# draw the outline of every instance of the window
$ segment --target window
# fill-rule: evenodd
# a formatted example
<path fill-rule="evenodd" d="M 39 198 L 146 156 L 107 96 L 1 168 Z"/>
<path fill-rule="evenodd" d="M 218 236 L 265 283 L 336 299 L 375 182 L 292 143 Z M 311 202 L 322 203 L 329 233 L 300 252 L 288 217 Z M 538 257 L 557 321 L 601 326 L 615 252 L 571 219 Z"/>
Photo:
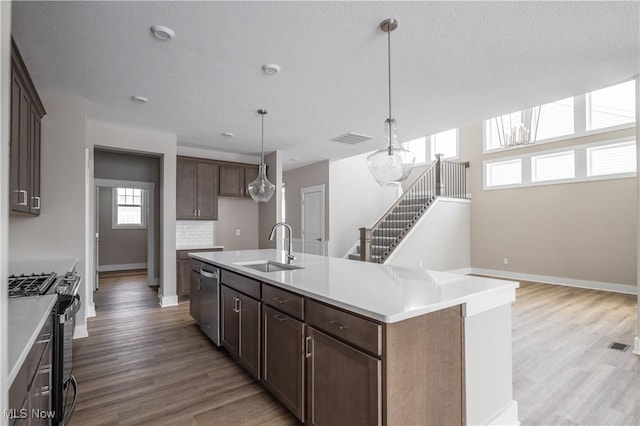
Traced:
<path fill-rule="evenodd" d="M 132 188 L 113 188 L 113 203 L 112 226 L 115 230 L 117 228 L 142 229 L 146 228 L 145 194 L 142 189 Z"/>
<path fill-rule="evenodd" d="M 542 105 L 536 139 L 536 143 L 547 143 L 593 133 L 600 133 L 619 126 L 631 126 L 635 121 L 635 80 L 631 80 L 624 83 L 597 90 L 586 94 Z M 492 118 L 484 122 L 484 153 L 502 149 L 500 145 L 496 125 L 496 119 Z M 502 116 L 503 121 L 515 120 L 519 122 L 521 112 L 517 111 Z"/>
<path fill-rule="evenodd" d="M 575 177 L 575 167 L 574 150 L 562 152 L 535 156 L 531 158 L 532 172 L 532 181 L 536 182 L 566 179 L 571 179 Z"/>
<path fill-rule="evenodd" d="M 520 184 L 522 181 L 522 171 L 521 173 L 522 163 L 521 159 L 514 159 L 512 160 L 491 162 L 486 164 L 485 174 L 486 178 L 486 186 L 489 187 Z"/>
<path fill-rule="evenodd" d="M 524 154 L 497 160 L 484 161 L 484 189 L 499 189 L 504 186 L 517 187 L 557 184 L 609 179 L 636 177 L 636 139 L 632 136 L 623 138 L 573 146 L 564 148 Z"/>
<path fill-rule="evenodd" d="M 590 148 L 587 149 L 587 176 L 601 176 L 617 174 L 632 173 L 636 173 L 636 146 L 635 141 L 630 141 L 626 142 Z"/>
<path fill-rule="evenodd" d="M 414 164 L 422 164 L 426 163 L 427 154 L 426 151 L 426 137 L 423 137 L 406 142 L 402 144 L 404 148 L 414 153 L 415 157 L 416 156 Z"/>
<path fill-rule="evenodd" d="M 430 140 L 431 142 L 430 157 L 433 162 L 436 158 L 436 154 L 443 154 L 443 158 L 447 159 L 450 158 L 457 158 L 458 154 L 458 129 L 452 129 L 447 131 L 441 132 L 431 136 Z"/>
<path fill-rule="evenodd" d="M 613 86 L 591 92 L 587 96 L 587 130 L 599 129 L 621 125 L 635 122 L 635 81 L 632 80 L 627 82 Z"/>
<path fill-rule="evenodd" d="M 555 138 L 571 134 L 574 132 L 574 98 L 567 98 L 541 106 L 536 141 Z M 493 118 L 485 122 L 485 150 L 493 150 L 502 148 L 500 142 L 496 125 L 496 120 Z M 516 122 L 520 122 L 521 118 L 521 110 L 502 116 L 502 120 L 506 123 L 511 121 Z"/>

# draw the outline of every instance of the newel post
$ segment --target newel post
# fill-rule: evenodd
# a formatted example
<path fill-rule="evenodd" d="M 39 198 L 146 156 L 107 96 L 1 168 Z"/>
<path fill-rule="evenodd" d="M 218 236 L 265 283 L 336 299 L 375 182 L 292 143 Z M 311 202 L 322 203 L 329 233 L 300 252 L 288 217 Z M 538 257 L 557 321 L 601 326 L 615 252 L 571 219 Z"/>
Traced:
<path fill-rule="evenodd" d="M 442 175 L 442 162 L 443 154 L 436 154 L 435 177 L 435 196 L 441 196 L 443 188 Z"/>
<path fill-rule="evenodd" d="M 372 230 L 368 228 L 359 228 L 360 232 L 360 260 L 362 261 L 371 262 L 371 242 Z"/>

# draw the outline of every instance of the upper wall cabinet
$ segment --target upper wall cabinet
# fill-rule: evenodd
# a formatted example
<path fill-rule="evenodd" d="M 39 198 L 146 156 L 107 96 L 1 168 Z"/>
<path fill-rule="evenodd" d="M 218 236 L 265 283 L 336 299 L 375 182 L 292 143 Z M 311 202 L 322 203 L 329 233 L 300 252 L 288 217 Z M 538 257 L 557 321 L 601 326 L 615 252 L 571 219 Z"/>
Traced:
<path fill-rule="evenodd" d="M 218 165 L 210 161 L 179 157 L 177 160 L 176 203 L 176 218 L 179 220 L 217 220 L 218 212 Z"/>
<path fill-rule="evenodd" d="M 220 182 L 219 195 L 223 196 L 250 197 L 246 186 L 258 177 L 258 166 L 253 165 L 233 164 L 220 165 Z"/>
<path fill-rule="evenodd" d="M 10 129 L 10 201 L 11 211 L 35 215 L 39 215 L 41 210 L 40 173 L 41 119 L 46 113 L 22 58 L 13 39 L 12 38 L 11 61 L 11 90 Z"/>

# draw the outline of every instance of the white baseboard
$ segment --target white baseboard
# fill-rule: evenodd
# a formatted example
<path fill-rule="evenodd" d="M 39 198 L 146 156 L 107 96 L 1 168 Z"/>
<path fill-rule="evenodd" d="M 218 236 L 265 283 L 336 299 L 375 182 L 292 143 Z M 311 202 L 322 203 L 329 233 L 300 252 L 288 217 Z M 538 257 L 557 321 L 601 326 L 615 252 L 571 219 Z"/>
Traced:
<path fill-rule="evenodd" d="M 87 305 L 87 318 L 94 317 L 96 316 L 95 303 L 90 304 L 92 305 Z"/>
<path fill-rule="evenodd" d="M 634 340 L 634 349 L 633 353 L 640 356 L 640 336 L 636 336 Z"/>
<path fill-rule="evenodd" d="M 506 425 L 519 426 L 520 422 L 518 420 L 518 405 L 517 401 L 511 401 L 511 403 L 499 414 L 486 424 L 491 425 Z"/>
<path fill-rule="evenodd" d="M 76 324 L 74 330 L 73 335 L 73 339 L 75 340 L 76 339 L 85 338 L 89 336 L 87 325 L 86 323 L 84 324 Z"/>
<path fill-rule="evenodd" d="M 628 294 L 637 294 L 637 286 L 603 282 L 558 277 L 530 274 L 488 269 L 476 268 L 472 267 L 470 273 L 508 279 L 517 280 L 538 282 L 542 283 L 589 289 Z"/>
<path fill-rule="evenodd" d="M 147 263 L 133 263 L 129 264 L 125 264 L 105 265 L 101 265 L 98 267 L 98 271 L 101 272 L 119 271 L 123 270 L 146 269 L 147 267 Z"/>
<path fill-rule="evenodd" d="M 160 307 L 177 306 L 178 304 L 178 298 L 177 294 L 172 296 L 158 296 L 159 300 Z"/>

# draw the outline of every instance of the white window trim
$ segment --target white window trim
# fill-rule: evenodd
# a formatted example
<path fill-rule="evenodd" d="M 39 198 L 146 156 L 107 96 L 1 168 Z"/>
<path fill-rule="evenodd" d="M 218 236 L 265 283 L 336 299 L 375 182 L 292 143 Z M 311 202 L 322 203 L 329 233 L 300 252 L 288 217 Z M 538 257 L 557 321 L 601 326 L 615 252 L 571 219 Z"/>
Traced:
<path fill-rule="evenodd" d="M 148 191 L 143 188 L 135 188 L 137 189 L 141 189 L 141 204 L 142 224 L 117 224 L 117 217 L 118 214 L 117 209 L 118 205 L 117 198 L 117 193 L 118 187 L 111 188 L 112 192 L 112 229 L 147 229 L 147 219 Z"/>
<path fill-rule="evenodd" d="M 588 148 L 612 145 L 624 142 L 635 141 L 636 137 L 633 135 L 625 137 L 583 144 L 562 147 L 548 150 L 532 152 L 521 155 L 502 157 L 483 161 L 483 191 L 496 190 L 527 187 L 574 183 L 637 177 L 637 172 L 590 176 L 587 175 L 587 158 L 586 151 Z M 575 170 L 575 178 L 535 182 L 532 181 L 531 158 L 533 157 L 569 151 L 574 150 Z M 521 170 L 522 176 L 521 183 L 496 186 L 487 186 L 486 165 L 492 163 L 496 163 L 518 159 L 522 159 L 522 165 Z"/>
<path fill-rule="evenodd" d="M 574 96 L 574 132 L 569 134 L 547 139 L 536 140 L 535 145 L 539 145 L 569 140 L 582 137 L 612 132 L 626 129 L 635 128 L 636 124 L 635 122 L 591 130 L 587 131 L 587 110 L 588 96 L 591 92 Z M 488 154 L 512 150 L 522 148 L 517 146 L 513 147 L 499 147 L 487 149 L 487 120 L 483 120 L 483 129 L 482 144 L 483 154 Z M 606 87 L 616 86 L 618 84 L 625 83 L 632 80 L 626 80 L 619 83 L 614 84 Z"/>

